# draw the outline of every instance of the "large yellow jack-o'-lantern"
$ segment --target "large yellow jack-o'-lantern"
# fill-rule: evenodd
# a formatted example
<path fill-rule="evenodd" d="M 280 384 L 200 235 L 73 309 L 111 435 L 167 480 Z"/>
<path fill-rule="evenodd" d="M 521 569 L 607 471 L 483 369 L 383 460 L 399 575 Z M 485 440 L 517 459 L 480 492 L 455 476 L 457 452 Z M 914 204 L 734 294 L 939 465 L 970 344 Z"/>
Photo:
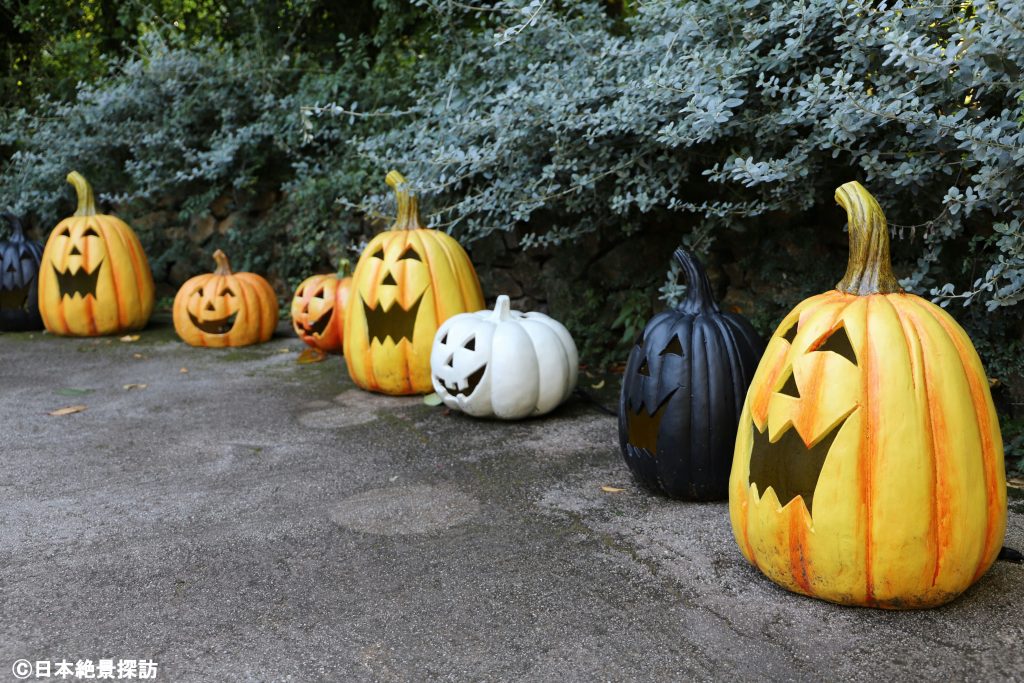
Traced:
<path fill-rule="evenodd" d="M 851 250 L 848 271 L 835 290 L 807 299 L 786 316 L 770 342 L 749 389 L 740 422 L 730 482 L 730 512 L 734 534 L 745 557 L 775 582 L 790 590 L 842 604 L 894 608 L 937 606 L 954 598 L 984 574 L 999 553 L 1006 525 L 1006 496 L 1002 441 L 985 373 L 967 334 L 945 311 L 924 299 L 902 292 L 890 268 L 887 225 L 880 206 L 860 184 L 852 181 L 837 189 L 836 200 L 848 212 Z"/>
<path fill-rule="evenodd" d="M 51 233 L 45 247 L 39 272 L 39 309 L 47 330 L 57 335 L 88 336 L 116 334 L 143 328 L 149 319 L 155 300 L 155 288 L 149 265 L 138 238 L 127 224 L 115 216 L 97 214 L 92 189 L 84 177 L 72 171 L 66 179 L 76 190 L 79 205 L 74 215 L 61 221 Z"/>
<path fill-rule="evenodd" d="M 343 340 L 345 361 L 353 382 L 365 389 L 390 394 L 427 393 L 433 391 L 430 369 L 430 355 L 435 334 L 441 324 L 455 314 L 480 310 L 484 304 L 478 278 L 466 253 L 456 240 L 446 233 L 423 228 L 420 222 L 416 198 L 407 192 L 405 178 L 392 170 L 385 180 L 397 193 L 398 217 L 393 227 L 373 238 L 362 253 L 352 277 L 352 299 L 346 312 Z"/>

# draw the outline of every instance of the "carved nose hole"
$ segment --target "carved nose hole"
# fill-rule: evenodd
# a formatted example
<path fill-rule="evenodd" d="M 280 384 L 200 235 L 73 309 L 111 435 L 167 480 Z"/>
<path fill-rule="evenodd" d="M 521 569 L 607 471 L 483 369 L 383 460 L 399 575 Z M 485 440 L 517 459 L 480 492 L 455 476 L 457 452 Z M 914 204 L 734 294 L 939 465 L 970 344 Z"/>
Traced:
<path fill-rule="evenodd" d="M 207 311 L 215 311 L 215 307 L 213 302 L 212 301 L 207 303 L 206 308 Z"/>
<path fill-rule="evenodd" d="M 447 358 L 446 365 L 449 367 L 453 367 L 453 365 L 454 353 Z"/>
<path fill-rule="evenodd" d="M 384 285 L 397 285 L 397 283 L 394 279 L 392 275 L 389 271 L 384 279 L 381 284 Z"/>
<path fill-rule="evenodd" d="M 16 270 L 13 263 L 11 265 L 10 263 L 7 269 L 7 272 L 11 273 L 16 272 Z"/>
<path fill-rule="evenodd" d="M 72 246 L 72 248 L 70 252 L 70 255 L 75 256 L 79 256 L 82 254 L 81 253 L 77 247 L 78 246 Z"/>

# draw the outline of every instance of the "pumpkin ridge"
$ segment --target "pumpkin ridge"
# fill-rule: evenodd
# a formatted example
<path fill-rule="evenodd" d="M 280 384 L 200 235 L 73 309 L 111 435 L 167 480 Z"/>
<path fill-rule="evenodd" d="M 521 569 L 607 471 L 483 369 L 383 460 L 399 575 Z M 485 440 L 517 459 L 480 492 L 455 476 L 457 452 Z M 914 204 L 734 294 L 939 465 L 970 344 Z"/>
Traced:
<path fill-rule="evenodd" d="M 946 312 L 918 297 L 907 298 L 907 302 L 925 314 L 930 314 L 946 332 L 956 350 L 971 393 L 974 414 L 981 443 L 982 468 L 985 476 L 986 504 L 986 533 L 982 551 L 971 582 L 980 578 L 991 565 L 997 555 L 1001 540 L 1005 533 L 1005 474 L 1002 441 L 998 434 L 998 423 L 991 420 L 994 410 L 990 393 L 976 375 L 979 366 L 984 377 L 984 370 L 972 346 L 968 349 L 964 343 L 964 333 Z M 993 426 L 997 434 L 993 435 Z"/>
<path fill-rule="evenodd" d="M 111 282 L 113 294 L 117 309 L 118 325 L 120 328 L 126 326 L 128 321 L 128 314 L 124 308 L 128 303 L 123 299 L 122 288 L 119 281 L 119 269 L 114 268 L 110 268 Z M 108 226 L 101 221 L 97 221 L 97 226 L 104 242 L 109 243 L 112 239 L 108 234 Z M 125 246 L 125 241 L 119 231 L 110 229 L 109 233 L 115 233 L 122 246 Z"/>
<path fill-rule="evenodd" d="M 883 297 L 896 313 L 907 342 L 907 348 L 913 351 L 911 358 L 912 370 L 915 391 L 926 407 L 922 414 L 924 421 L 924 433 L 928 449 L 928 461 L 931 465 L 932 481 L 932 518 L 929 525 L 934 549 L 934 564 L 931 579 L 931 586 L 935 588 L 942 569 L 943 549 L 949 545 L 948 530 L 943 522 L 949 516 L 944 514 L 942 501 L 947 499 L 948 493 L 939 493 L 942 486 L 940 475 L 940 448 L 936 444 L 944 442 L 936 437 L 936 425 L 933 415 L 935 408 L 929 391 L 924 358 L 924 342 L 925 332 L 919 326 L 912 313 L 903 312 L 888 296 Z M 918 375 L 923 376 L 918 383 Z M 916 339 L 916 345 L 910 338 Z"/>
<path fill-rule="evenodd" d="M 873 532 L 874 514 L 873 505 L 874 501 L 873 490 L 874 463 L 878 455 L 877 444 L 870 430 L 879 421 L 879 402 L 873 398 L 878 384 L 875 356 L 870 340 L 871 297 L 866 297 L 864 305 L 864 342 L 861 381 L 862 404 L 865 408 L 865 414 L 861 424 L 861 429 L 859 453 L 861 506 L 864 511 L 865 557 L 865 602 L 869 605 L 876 605 L 874 579 L 874 536 Z"/>
<path fill-rule="evenodd" d="M 792 507 L 789 513 L 789 541 L 790 567 L 792 579 L 799 587 L 803 593 L 808 594 L 813 590 L 808 570 L 808 560 L 804 552 L 806 544 L 806 534 L 807 528 L 804 518 L 807 514 L 806 506 L 802 505 Z"/>

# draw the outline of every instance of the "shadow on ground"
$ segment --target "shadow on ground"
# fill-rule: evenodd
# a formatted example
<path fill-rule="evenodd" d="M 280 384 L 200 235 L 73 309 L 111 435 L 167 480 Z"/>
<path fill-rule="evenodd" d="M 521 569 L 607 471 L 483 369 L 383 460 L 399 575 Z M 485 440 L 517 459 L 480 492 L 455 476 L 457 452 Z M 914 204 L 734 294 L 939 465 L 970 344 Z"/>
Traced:
<path fill-rule="evenodd" d="M 387 398 L 355 390 L 337 357 L 306 366 L 295 362 L 302 343 L 283 334 L 264 346 L 238 350 L 198 350 L 181 345 L 165 323 L 144 331 L 136 342 L 13 334 L 1 336 L 3 442 L 0 448 L 0 671 L 18 659 L 155 659 L 162 680 L 675 680 L 725 678 L 794 680 L 1019 679 L 1024 671 L 1023 566 L 998 563 L 981 582 L 949 606 L 931 611 L 896 613 L 838 607 L 782 592 L 745 563 L 732 540 L 726 504 L 681 504 L 647 494 L 633 486 L 618 454 L 614 419 L 575 399 L 549 418 L 512 424 L 476 421 L 424 405 L 419 398 Z M 1012 504 L 1007 544 L 1024 549 L 1024 501 Z M 85 411 L 55 418 L 50 410 L 84 404 Z M 603 484 L 625 489 L 605 494 Z"/>

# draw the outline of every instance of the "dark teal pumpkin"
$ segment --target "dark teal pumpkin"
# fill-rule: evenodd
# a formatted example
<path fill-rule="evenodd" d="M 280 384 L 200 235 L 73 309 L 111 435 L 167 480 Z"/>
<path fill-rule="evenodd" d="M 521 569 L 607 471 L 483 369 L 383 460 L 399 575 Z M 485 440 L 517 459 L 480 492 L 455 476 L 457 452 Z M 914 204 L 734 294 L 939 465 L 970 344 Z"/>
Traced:
<path fill-rule="evenodd" d="M 38 306 L 38 275 L 42 252 L 42 245 L 25 237 L 21 221 L 10 212 L 2 214 L 13 232 L 7 241 L 0 242 L 0 331 L 18 331 L 42 329 L 43 325 Z"/>
<path fill-rule="evenodd" d="M 619 408 L 619 434 L 621 451 L 636 480 L 644 486 L 677 498 L 696 500 L 725 499 L 727 491 L 738 420 L 750 382 L 766 345 L 747 320 L 736 313 L 722 312 L 715 301 L 704 269 L 693 255 L 679 248 L 674 255 L 685 275 L 688 286 L 686 299 L 675 309 L 659 313 L 650 320 L 631 353 L 624 373 Z"/>

